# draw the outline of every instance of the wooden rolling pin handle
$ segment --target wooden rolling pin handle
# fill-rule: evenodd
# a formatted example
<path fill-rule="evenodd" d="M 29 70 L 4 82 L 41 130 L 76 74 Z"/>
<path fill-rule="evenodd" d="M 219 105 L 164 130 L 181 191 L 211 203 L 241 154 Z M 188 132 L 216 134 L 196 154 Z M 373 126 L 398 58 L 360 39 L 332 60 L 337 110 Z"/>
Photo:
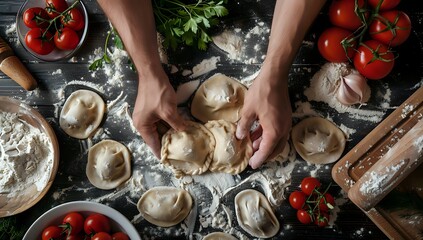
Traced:
<path fill-rule="evenodd" d="M 367 211 L 374 207 L 381 200 L 394 188 L 420 165 L 423 160 L 423 120 L 421 120 L 413 127 L 383 156 L 354 184 L 348 192 L 348 197 L 358 206 L 364 210 Z"/>
<path fill-rule="evenodd" d="M 18 57 L 14 55 L 13 51 L 7 43 L 0 37 L 0 70 L 25 89 L 28 90 L 32 90 L 37 87 L 37 83 L 32 75 L 18 58 Z"/>

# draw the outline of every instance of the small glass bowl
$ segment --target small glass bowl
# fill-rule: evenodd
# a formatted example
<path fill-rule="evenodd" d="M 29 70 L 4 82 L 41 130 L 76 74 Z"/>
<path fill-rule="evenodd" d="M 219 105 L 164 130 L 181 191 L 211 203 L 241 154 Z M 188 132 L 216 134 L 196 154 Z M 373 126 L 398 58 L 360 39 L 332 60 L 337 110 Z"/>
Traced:
<path fill-rule="evenodd" d="M 78 32 L 80 39 L 78 44 L 75 49 L 71 50 L 61 50 L 56 48 L 50 53 L 46 55 L 41 55 L 33 51 L 26 45 L 25 41 L 25 37 L 26 33 L 30 30 L 24 23 L 23 19 L 23 15 L 26 10 L 33 7 L 38 7 L 45 8 L 45 0 L 26 0 L 21 6 L 17 14 L 16 21 L 16 29 L 19 40 L 21 44 L 31 55 L 40 60 L 49 62 L 58 61 L 70 58 L 76 53 L 83 44 L 86 38 L 88 27 L 88 14 L 85 5 L 81 0 L 76 6 L 84 17 L 85 24 L 83 29 Z M 69 6 L 76 1 L 74 0 L 66 0 Z"/>

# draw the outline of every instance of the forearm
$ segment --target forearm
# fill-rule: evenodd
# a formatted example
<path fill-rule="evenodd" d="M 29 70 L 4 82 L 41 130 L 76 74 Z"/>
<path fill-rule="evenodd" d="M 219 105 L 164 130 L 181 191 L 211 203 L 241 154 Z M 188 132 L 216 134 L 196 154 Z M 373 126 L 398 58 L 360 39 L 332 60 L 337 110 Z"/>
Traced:
<path fill-rule="evenodd" d="M 158 50 L 157 39 L 152 4 L 152 0 L 98 0 L 98 2 L 109 19 L 118 32 L 125 46 L 126 51 L 127 51 L 136 67 L 141 78 L 145 75 L 161 70 L 161 65 Z"/>
<path fill-rule="evenodd" d="M 264 67 L 269 68 L 282 74 L 287 74 L 292 63 L 306 33 L 325 2 L 325 0 L 277 0 L 275 8 L 266 60 L 265 61 Z"/>

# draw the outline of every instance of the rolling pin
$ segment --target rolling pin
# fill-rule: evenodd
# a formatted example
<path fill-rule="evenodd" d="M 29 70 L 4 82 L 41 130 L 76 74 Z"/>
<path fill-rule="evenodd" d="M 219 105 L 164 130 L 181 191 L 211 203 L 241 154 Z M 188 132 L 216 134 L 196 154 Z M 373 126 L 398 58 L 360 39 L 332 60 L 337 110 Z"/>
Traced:
<path fill-rule="evenodd" d="M 348 192 L 348 196 L 357 206 L 366 211 L 368 211 L 376 205 L 380 201 L 394 188 L 400 183 L 422 163 L 423 159 L 423 120 L 419 120 L 408 132 L 371 167 L 366 171 L 360 179 L 352 186 Z"/>
<path fill-rule="evenodd" d="M 25 89 L 28 90 L 34 90 L 37 86 L 37 82 L 31 74 L 19 59 L 14 53 L 10 46 L 0 37 L 0 70 Z"/>

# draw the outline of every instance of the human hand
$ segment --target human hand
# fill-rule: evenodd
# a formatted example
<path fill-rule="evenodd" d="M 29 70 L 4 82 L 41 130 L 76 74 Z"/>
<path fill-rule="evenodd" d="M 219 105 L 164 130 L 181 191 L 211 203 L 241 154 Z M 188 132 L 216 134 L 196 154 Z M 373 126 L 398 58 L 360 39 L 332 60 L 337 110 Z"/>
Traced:
<path fill-rule="evenodd" d="M 242 139 L 249 134 L 251 127 L 255 120 L 259 120 L 260 126 L 250 134 L 253 142 L 254 153 L 248 164 L 254 169 L 260 167 L 264 162 L 277 156 L 285 148 L 292 123 L 292 111 L 290 103 L 287 83 L 287 79 L 281 79 L 281 76 L 287 78 L 287 74 L 280 74 L 269 69 L 263 68 L 249 89 L 244 100 L 244 105 L 241 111 L 241 117 L 238 123 L 236 134 L 237 138 Z"/>
<path fill-rule="evenodd" d="M 179 131 L 184 130 L 185 126 L 184 121 L 177 111 L 176 96 L 175 92 L 171 85 L 167 76 L 162 68 L 151 73 L 146 73 L 140 74 L 139 81 L 138 92 L 132 117 L 134 125 L 147 145 L 149 146 L 156 157 L 160 159 L 161 141 L 159 137 L 158 126 L 162 120 L 175 130 Z"/>

